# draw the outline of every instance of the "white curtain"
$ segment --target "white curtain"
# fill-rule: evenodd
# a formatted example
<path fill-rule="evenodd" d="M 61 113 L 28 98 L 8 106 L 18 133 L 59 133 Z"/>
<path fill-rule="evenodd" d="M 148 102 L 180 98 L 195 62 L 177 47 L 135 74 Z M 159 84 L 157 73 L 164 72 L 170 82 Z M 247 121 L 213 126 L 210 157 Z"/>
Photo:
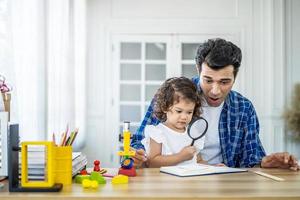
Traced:
<path fill-rule="evenodd" d="M 0 0 L 0 75 L 4 76 L 6 79 L 6 83 L 10 84 L 8 85 L 13 85 L 14 81 L 14 73 L 11 66 L 13 65 L 12 60 L 13 60 L 12 55 L 12 43 L 11 36 L 10 17 L 10 13 L 9 4 L 8 0 Z M 4 103 L 1 96 L 0 103 L 0 108 L 3 112 L 4 108 Z"/>
<path fill-rule="evenodd" d="M 85 99 L 86 95 L 85 80 L 85 5 L 83 0 L 76 0 L 72 1 L 66 0 L 49 0 L 46 6 L 48 10 L 47 25 L 48 34 L 47 41 L 47 74 L 47 103 L 48 113 L 47 128 L 49 135 L 53 131 L 60 134 L 65 128 L 68 123 L 71 129 L 78 127 L 79 129 L 79 133 L 76 141 L 77 147 L 82 147 L 84 142 L 86 112 L 85 111 Z"/>
<path fill-rule="evenodd" d="M 15 85 L 13 93 L 15 97 L 14 101 L 18 102 L 18 106 L 12 109 L 16 111 L 15 118 L 20 125 L 20 134 L 22 140 L 38 140 L 51 139 L 54 131 L 58 142 L 61 133 L 65 130 L 67 123 L 71 129 L 79 128 L 79 133 L 75 143 L 75 148 L 81 148 L 84 144 L 86 107 L 85 102 L 86 93 L 85 78 L 85 0 L 13 0 L 9 2 L 11 10 L 11 15 L 12 48 L 13 66 L 11 70 L 15 78 Z"/>
<path fill-rule="evenodd" d="M 46 111 L 45 102 L 45 44 L 45 29 L 43 29 L 43 20 L 45 17 L 43 1 L 33 0 L 24 1 L 20 0 L 9 1 L 10 13 L 10 25 L 12 57 L 12 66 L 6 66 L 13 74 L 14 78 L 12 94 L 12 112 L 11 117 L 13 122 L 19 123 L 21 139 L 28 140 L 40 140 L 45 139 L 45 115 Z"/>

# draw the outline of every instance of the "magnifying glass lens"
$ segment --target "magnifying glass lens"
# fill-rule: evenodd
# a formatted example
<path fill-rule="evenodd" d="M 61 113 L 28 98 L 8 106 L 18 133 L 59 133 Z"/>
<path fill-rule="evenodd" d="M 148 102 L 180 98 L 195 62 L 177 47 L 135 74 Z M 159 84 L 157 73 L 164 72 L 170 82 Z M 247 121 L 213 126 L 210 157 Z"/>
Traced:
<path fill-rule="evenodd" d="M 190 137 L 195 139 L 197 138 L 201 135 L 206 132 L 207 126 L 207 124 L 205 120 L 202 119 L 198 119 L 200 120 L 196 120 L 193 124 L 192 123 L 189 132 Z"/>

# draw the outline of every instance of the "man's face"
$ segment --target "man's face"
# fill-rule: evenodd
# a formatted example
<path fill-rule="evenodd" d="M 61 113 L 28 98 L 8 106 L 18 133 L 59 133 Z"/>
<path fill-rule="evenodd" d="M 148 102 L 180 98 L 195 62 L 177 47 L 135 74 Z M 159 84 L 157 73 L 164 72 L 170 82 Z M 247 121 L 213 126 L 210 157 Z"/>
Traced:
<path fill-rule="evenodd" d="M 234 83 L 234 68 L 231 64 L 223 68 L 218 70 L 215 70 L 211 69 L 205 62 L 203 63 L 202 64 L 202 69 L 200 73 L 200 85 L 203 92 L 205 98 L 208 104 L 209 105 L 213 107 L 217 107 L 222 104 L 222 103 L 225 99 L 232 88 L 232 87 Z"/>

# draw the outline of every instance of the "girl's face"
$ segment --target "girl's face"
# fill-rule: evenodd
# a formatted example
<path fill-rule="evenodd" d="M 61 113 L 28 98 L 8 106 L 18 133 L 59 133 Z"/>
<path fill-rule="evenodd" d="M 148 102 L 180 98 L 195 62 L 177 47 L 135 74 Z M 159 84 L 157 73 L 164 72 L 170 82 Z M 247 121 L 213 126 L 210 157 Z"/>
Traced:
<path fill-rule="evenodd" d="M 186 130 L 185 129 L 190 122 L 192 118 L 194 109 L 195 107 L 195 103 L 185 99 L 179 98 L 179 102 L 175 102 L 169 109 L 169 110 L 165 112 L 167 116 L 167 119 L 164 124 L 171 129 L 178 132 L 183 132 Z"/>

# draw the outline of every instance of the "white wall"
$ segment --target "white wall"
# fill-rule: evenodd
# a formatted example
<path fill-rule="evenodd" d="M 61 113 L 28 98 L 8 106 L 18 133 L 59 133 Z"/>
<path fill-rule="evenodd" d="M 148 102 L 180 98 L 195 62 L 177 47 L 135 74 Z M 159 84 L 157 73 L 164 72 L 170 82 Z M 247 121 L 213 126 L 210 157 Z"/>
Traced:
<path fill-rule="evenodd" d="M 284 103 L 285 88 L 284 63 L 284 3 L 280 0 L 267 0 L 263 1 L 257 0 L 215 0 L 211 1 L 199 0 L 167 0 L 163 1 L 155 0 L 150 1 L 130 0 L 87 0 L 87 74 L 88 80 L 87 84 L 88 92 L 87 102 L 88 110 L 87 121 L 88 133 L 87 138 L 89 145 L 84 148 L 90 160 L 100 159 L 105 166 L 111 165 L 111 157 L 116 157 L 118 128 L 114 118 L 117 111 L 114 103 L 115 99 L 112 92 L 114 88 L 112 69 L 112 44 L 114 35 L 131 34 L 173 34 L 184 35 L 193 34 L 197 35 L 206 34 L 232 34 L 244 53 L 242 65 L 235 88 L 247 97 L 253 101 L 259 115 L 261 126 L 261 139 L 268 153 L 285 150 L 282 119 L 280 117 Z"/>

